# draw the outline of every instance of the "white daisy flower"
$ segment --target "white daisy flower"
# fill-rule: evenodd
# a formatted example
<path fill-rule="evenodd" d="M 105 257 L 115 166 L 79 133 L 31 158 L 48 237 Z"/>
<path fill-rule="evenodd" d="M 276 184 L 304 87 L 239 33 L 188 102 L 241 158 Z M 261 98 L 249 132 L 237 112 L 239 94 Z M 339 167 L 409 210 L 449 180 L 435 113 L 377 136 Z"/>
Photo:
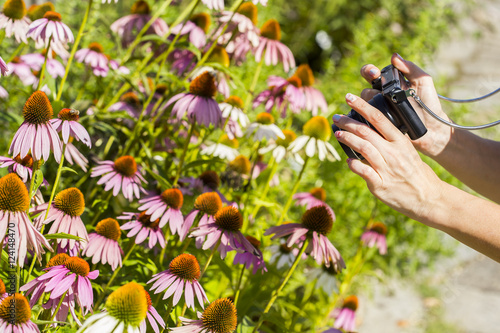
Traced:
<path fill-rule="evenodd" d="M 271 139 L 275 140 L 278 138 L 285 139 L 285 136 L 280 128 L 274 124 L 274 117 L 268 113 L 264 112 L 257 115 L 256 122 L 251 123 L 248 127 L 245 134 L 248 136 L 254 134 L 253 137 L 254 141 L 260 141 L 264 139 Z"/>
<path fill-rule="evenodd" d="M 222 117 L 226 119 L 229 118 L 234 121 L 236 121 L 243 127 L 247 127 L 249 123 L 249 119 L 245 112 L 243 111 L 244 107 L 244 102 L 237 96 L 232 95 L 228 98 L 222 103 L 218 104 L 222 112 Z"/>
<path fill-rule="evenodd" d="M 221 158 L 222 159 L 226 159 L 229 161 L 233 161 L 239 154 L 237 149 L 239 145 L 238 141 L 235 139 L 230 139 L 227 135 L 223 135 L 220 142 L 214 143 L 211 144 L 201 150 L 201 155 L 208 155 Z"/>
<path fill-rule="evenodd" d="M 272 151 L 273 157 L 277 163 L 280 163 L 287 155 L 292 158 L 301 165 L 305 162 L 304 161 L 301 156 L 297 153 L 292 153 L 289 148 L 291 143 L 295 140 L 297 136 L 293 131 L 289 130 L 282 130 L 283 134 L 285 135 L 285 139 L 278 138 L 277 140 L 271 141 L 266 147 L 260 148 L 258 153 L 262 155 Z"/>

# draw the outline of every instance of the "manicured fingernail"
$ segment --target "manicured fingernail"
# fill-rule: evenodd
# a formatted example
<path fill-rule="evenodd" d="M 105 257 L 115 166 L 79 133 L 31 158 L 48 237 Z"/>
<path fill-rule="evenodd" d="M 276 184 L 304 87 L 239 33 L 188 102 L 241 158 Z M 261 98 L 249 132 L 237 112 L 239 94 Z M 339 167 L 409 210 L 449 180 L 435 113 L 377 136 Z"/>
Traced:
<path fill-rule="evenodd" d="M 378 74 L 378 70 L 375 68 L 373 68 L 369 70 L 369 74 L 374 77 Z"/>
<path fill-rule="evenodd" d="M 336 131 L 335 133 L 335 137 L 338 138 L 342 136 L 342 131 L 338 130 L 340 131 Z"/>
<path fill-rule="evenodd" d="M 341 116 L 342 115 L 334 114 L 332 117 L 332 118 L 334 122 L 338 122 L 340 120 Z"/>
<path fill-rule="evenodd" d="M 404 61 L 403 57 L 398 53 L 396 53 L 396 55 L 400 60 Z"/>
<path fill-rule="evenodd" d="M 352 102 L 354 102 L 356 98 L 353 94 L 349 93 L 345 95 L 345 97 L 347 101 Z"/>
<path fill-rule="evenodd" d="M 354 158 L 349 158 L 346 160 L 347 164 L 349 164 L 353 159 Z"/>

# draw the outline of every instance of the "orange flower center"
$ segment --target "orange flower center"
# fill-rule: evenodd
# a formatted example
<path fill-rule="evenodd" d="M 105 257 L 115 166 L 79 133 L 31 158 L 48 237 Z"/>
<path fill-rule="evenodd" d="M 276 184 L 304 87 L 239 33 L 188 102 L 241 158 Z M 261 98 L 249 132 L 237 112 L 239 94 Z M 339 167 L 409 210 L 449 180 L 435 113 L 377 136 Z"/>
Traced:
<path fill-rule="evenodd" d="M 206 186 L 213 190 L 216 190 L 220 185 L 220 179 L 218 175 L 215 171 L 210 170 L 206 170 L 198 177 L 203 183 Z"/>
<path fill-rule="evenodd" d="M 214 76 L 207 71 L 206 71 L 194 78 L 189 85 L 189 89 L 190 93 L 199 96 L 210 98 L 215 97 L 216 93 L 217 93 L 217 89 Z"/>
<path fill-rule="evenodd" d="M 28 301 L 25 296 L 19 293 L 14 293 L 16 294 L 6 297 L 0 304 L 0 318 L 5 322 L 9 323 L 13 323 L 16 325 L 21 325 L 26 323 L 30 320 L 31 316 L 31 309 Z"/>
<path fill-rule="evenodd" d="M 284 254 L 290 254 L 288 253 L 292 252 L 292 248 L 287 246 L 286 243 L 284 243 L 280 245 L 280 252 Z"/>
<path fill-rule="evenodd" d="M 240 97 L 236 96 L 233 95 L 233 96 L 228 97 L 224 102 L 229 104 L 236 108 L 243 109 L 244 107 L 244 103 L 242 99 Z"/>
<path fill-rule="evenodd" d="M 9 173 L 0 179 L 0 210 L 5 211 L 16 212 L 20 212 L 25 211 L 29 208 L 30 204 L 30 200 L 27 189 L 25 185 L 19 177 L 14 173 Z"/>
<path fill-rule="evenodd" d="M 64 190 L 60 192 L 55 196 L 54 203 L 55 207 L 63 212 L 68 215 L 74 217 L 80 216 L 83 214 L 85 207 L 85 202 L 84 197 L 81 191 L 77 188 L 73 187 Z"/>
<path fill-rule="evenodd" d="M 171 273 L 185 280 L 191 281 L 198 280 L 201 274 L 200 267 L 196 257 L 190 254 L 185 253 L 178 256 L 172 260 L 169 266 L 169 269 Z"/>
<path fill-rule="evenodd" d="M 281 40 L 281 29 L 279 24 L 277 20 L 273 19 L 270 19 L 263 24 L 260 30 L 261 36 L 262 36 L 269 39 L 279 41 Z"/>
<path fill-rule="evenodd" d="M 200 13 L 193 15 L 190 19 L 190 20 L 203 30 L 206 34 L 207 33 L 210 27 L 211 23 L 211 18 L 209 14 L 205 13 Z"/>
<path fill-rule="evenodd" d="M 326 199 L 326 192 L 323 188 L 319 187 L 309 190 L 313 197 L 314 197 L 322 201 L 325 201 Z"/>
<path fill-rule="evenodd" d="M 354 311 L 356 311 L 358 307 L 358 300 L 357 296 L 353 295 L 346 297 L 343 302 L 343 308 L 348 308 Z"/>
<path fill-rule="evenodd" d="M 4 282 L 3 283 L 2 279 L 0 279 L 0 295 L 2 295 L 6 293 L 6 288 Z"/>
<path fill-rule="evenodd" d="M 282 131 L 285 136 L 285 138 L 284 139 L 280 138 L 277 138 L 276 142 L 277 144 L 286 148 L 295 140 L 297 136 L 296 135 L 293 131 L 284 129 L 286 130 L 284 130 Z"/>
<path fill-rule="evenodd" d="M 104 53 L 104 50 L 101 44 L 96 42 L 93 42 L 89 44 L 88 49 L 89 49 L 98 53 Z"/>
<path fill-rule="evenodd" d="M 375 232 L 381 235 L 386 235 L 387 233 L 387 228 L 385 224 L 381 222 L 374 222 L 369 228 L 370 230 Z"/>
<path fill-rule="evenodd" d="M 119 224 L 115 219 L 111 218 L 106 218 L 98 223 L 95 230 L 98 234 L 109 239 L 113 240 L 118 241 L 121 235 L 120 225 Z"/>
<path fill-rule="evenodd" d="M 325 117 L 319 116 L 315 116 L 305 123 L 303 127 L 303 131 L 305 135 L 324 141 L 328 141 L 331 136 L 331 129 L 330 125 Z"/>
<path fill-rule="evenodd" d="M 207 192 L 199 195 L 195 201 L 194 206 L 195 209 L 209 215 L 215 215 L 222 207 L 222 202 L 219 195 L 215 192 Z"/>
<path fill-rule="evenodd" d="M 205 329 L 209 332 L 218 333 L 225 333 L 232 332 L 236 329 L 237 323 L 237 313 L 236 308 L 234 304 L 231 300 L 227 298 L 222 298 L 210 303 L 204 311 L 201 318 L 203 327 Z"/>
<path fill-rule="evenodd" d="M 26 14 L 27 12 L 26 6 L 23 0 L 7 0 L 4 5 L 3 8 L 3 14 L 8 17 L 14 20 L 19 20 L 23 18 Z"/>
<path fill-rule="evenodd" d="M 121 101 L 131 105 L 138 106 L 140 103 L 140 101 L 136 93 L 132 92 L 128 92 L 128 93 L 123 94 L 120 99 Z"/>
<path fill-rule="evenodd" d="M 237 139 L 236 138 L 230 139 L 229 138 L 225 133 L 220 140 L 220 143 L 232 148 L 236 149 L 239 147 L 239 143 Z"/>
<path fill-rule="evenodd" d="M 162 200 L 170 207 L 177 210 L 181 208 L 183 204 L 183 195 L 182 193 L 179 189 L 175 188 L 171 188 L 173 189 L 168 189 L 164 191 L 161 195 Z"/>
<path fill-rule="evenodd" d="M 123 323 L 125 327 L 131 326 L 138 329 L 142 321 L 146 319 L 148 308 L 148 301 L 146 296 L 144 287 L 135 282 L 129 282 L 116 290 L 110 294 L 106 302 L 105 308 L 109 314 L 120 322 Z"/>
<path fill-rule="evenodd" d="M 55 11 L 55 9 L 54 5 L 50 2 L 46 2 L 40 5 L 32 5 L 28 10 L 28 17 L 33 21 L 43 18 L 46 12 L 49 11 Z"/>
<path fill-rule="evenodd" d="M 255 5 L 251 2 L 244 2 L 237 11 L 238 13 L 243 15 L 250 19 L 254 25 L 256 25 L 258 20 L 258 9 L 256 5 Z"/>
<path fill-rule="evenodd" d="M 302 83 L 301 79 L 297 76 L 292 76 L 286 80 L 290 83 L 288 84 L 290 84 L 298 88 L 302 87 Z"/>
<path fill-rule="evenodd" d="M 138 14 L 145 15 L 150 14 L 150 8 L 147 2 L 142 0 L 138 0 L 140 1 L 136 1 L 132 6 L 131 10 L 132 14 Z"/>
<path fill-rule="evenodd" d="M 59 253 L 50 259 L 46 266 L 47 268 L 61 265 L 65 265 L 66 261 L 71 257 L 65 253 Z"/>
<path fill-rule="evenodd" d="M 314 83 L 315 78 L 311 69 L 308 64 L 302 64 L 300 65 L 299 65 L 294 75 L 300 78 L 301 81 L 303 86 L 312 86 Z"/>
<path fill-rule="evenodd" d="M 65 267 L 71 271 L 71 272 L 84 277 L 88 276 L 90 269 L 89 265 L 84 259 L 77 257 L 69 257 L 65 263 Z"/>
<path fill-rule="evenodd" d="M 246 156 L 242 155 L 238 155 L 234 160 L 229 163 L 229 167 L 234 171 L 238 173 L 243 175 L 247 175 L 250 173 L 251 169 L 251 164 L 249 160 Z"/>
<path fill-rule="evenodd" d="M 117 158 L 114 163 L 114 167 L 117 172 L 127 177 L 131 177 L 135 175 L 138 169 L 137 164 L 135 160 L 132 156 L 127 155 Z"/>
<path fill-rule="evenodd" d="M 238 231 L 241 229 L 243 222 L 243 218 L 241 214 L 238 209 L 232 206 L 227 206 L 220 209 L 214 216 L 215 222 L 218 226 L 225 230 L 234 231 Z"/>
<path fill-rule="evenodd" d="M 53 116 L 53 109 L 49 100 L 46 94 L 42 91 L 35 91 L 28 99 L 23 108 L 23 114 L 25 121 L 31 124 L 47 124 Z"/>
<path fill-rule="evenodd" d="M 79 111 L 77 110 L 66 108 L 64 108 L 59 112 L 58 117 L 59 119 L 69 121 L 78 121 L 79 119 Z"/>
<path fill-rule="evenodd" d="M 148 292 L 145 290 L 146 300 L 147 300 L 148 310 L 152 305 L 152 301 L 150 296 Z"/>
<path fill-rule="evenodd" d="M 317 206 L 311 208 L 304 213 L 302 217 L 302 225 L 309 230 L 317 232 L 324 235 L 328 234 L 330 232 L 333 225 L 333 219 L 328 209 L 324 206 Z"/>
<path fill-rule="evenodd" d="M 167 84 L 161 83 L 157 85 L 156 84 L 155 92 L 161 95 L 164 95 L 168 90 L 169 89 Z"/>
<path fill-rule="evenodd" d="M 266 125 L 273 124 L 275 120 L 274 121 L 274 117 L 271 114 L 266 112 L 261 112 L 263 113 L 259 113 L 256 118 L 257 123 L 264 124 Z"/>
<path fill-rule="evenodd" d="M 44 15 L 43 17 L 51 21 L 55 21 L 60 22 L 61 20 L 61 14 L 54 11 L 47 11 Z"/>
<path fill-rule="evenodd" d="M 141 212 L 138 217 L 137 220 L 143 224 L 143 226 L 152 229 L 158 229 L 160 220 L 159 218 L 154 221 L 151 221 L 151 215 L 147 215 L 145 212 Z"/>
<path fill-rule="evenodd" d="M 12 159 L 17 163 L 29 168 L 32 168 L 33 164 L 33 160 L 31 155 L 29 154 L 28 154 L 23 158 L 21 160 L 20 155 L 19 153 L 17 156 Z"/>
<path fill-rule="evenodd" d="M 256 238 L 252 236 L 248 235 L 244 237 L 256 248 L 259 249 L 261 245 L 261 242 Z"/>
<path fill-rule="evenodd" d="M 224 47 L 219 46 L 217 45 L 213 50 L 209 57 L 208 56 L 207 62 L 217 63 L 227 68 L 229 67 L 230 63 L 230 59 L 228 54 Z"/>

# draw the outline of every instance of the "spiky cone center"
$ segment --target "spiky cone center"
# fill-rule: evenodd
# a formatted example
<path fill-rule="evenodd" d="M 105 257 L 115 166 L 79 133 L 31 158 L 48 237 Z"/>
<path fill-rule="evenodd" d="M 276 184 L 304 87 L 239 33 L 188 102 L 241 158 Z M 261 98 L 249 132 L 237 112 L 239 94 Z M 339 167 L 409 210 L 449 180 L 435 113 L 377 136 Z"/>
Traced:
<path fill-rule="evenodd" d="M 225 133 L 220 140 L 220 143 L 232 148 L 236 149 L 239 147 L 239 143 L 237 139 L 236 138 L 230 139 L 229 138 Z"/>
<path fill-rule="evenodd" d="M 4 5 L 3 8 L 3 14 L 8 17 L 15 20 L 19 20 L 23 18 L 27 13 L 27 9 L 25 4 L 23 0 L 7 0 Z"/>
<path fill-rule="evenodd" d="M 158 229 L 159 227 L 160 218 L 156 219 L 155 221 L 151 221 L 151 215 L 147 215 L 145 212 L 141 212 L 138 217 L 137 220 L 142 223 L 143 226 L 147 228 L 154 229 Z"/>
<path fill-rule="evenodd" d="M 287 79 L 288 83 L 298 88 L 302 87 L 302 81 L 299 77 L 294 75 Z"/>
<path fill-rule="evenodd" d="M 236 308 L 234 304 L 230 299 L 226 298 L 221 298 L 223 299 L 218 299 L 208 305 L 204 311 L 201 318 L 203 328 L 210 332 L 217 333 L 228 333 L 232 332 L 236 329 L 237 323 L 237 313 Z"/>
<path fill-rule="evenodd" d="M 57 12 L 53 11 L 47 11 L 44 15 L 43 17 L 51 21 L 61 22 L 62 18 L 61 19 L 61 14 Z"/>
<path fill-rule="evenodd" d="M 85 200 L 83 195 L 81 191 L 77 188 L 73 187 L 64 190 L 60 192 L 55 196 L 54 203 L 55 207 L 70 216 L 75 217 L 81 216 L 83 214 L 85 207 Z"/>
<path fill-rule="evenodd" d="M 198 280 L 201 274 L 200 267 L 199 263 L 195 256 L 191 255 L 192 254 L 183 253 L 172 260 L 169 265 L 169 269 L 171 273 L 185 280 L 192 281 Z"/>
<path fill-rule="evenodd" d="M 138 170 L 136 161 L 135 161 L 134 157 L 127 155 L 126 155 L 116 159 L 114 163 L 114 169 L 119 173 L 123 175 L 123 176 L 130 177 L 134 176 L 137 171 Z"/>
<path fill-rule="evenodd" d="M 386 235 L 387 233 L 387 228 L 385 224 L 381 222 L 374 222 L 369 228 L 369 230 L 373 231 L 381 235 Z"/>
<path fill-rule="evenodd" d="M 181 191 L 179 189 L 175 188 L 171 188 L 164 191 L 161 195 L 162 200 L 170 207 L 175 209 L 179 209 L 182 207 L 183 203 L 183 195 Z"/>
<path fill-rule="evenodd" d="M 35 91 L 28 99 L 25 104 L 23 108 L 23 115 L 25 121 L 31 124 L 46 124 L 52 119 L 53 115 L 53 109 L 51 104 L 46 94 L 42 91 Z"/>
<path fill-rule="evenodd" d="M 291 253 L 293 249 L 292 248 L 287 246 L 286 243 L 282 243 L 284 244 L 281 244 L 279 249 L 281 253 L 286 254 L 287 254 Z"/>
<path fill-rule="evenodd" d="M 138 0 L 140 1 L 137 1 L 132 5 L 131 12 L 133 14 L 147 15 L 150 14 L 151 10 L 147 2 L 142 0 Z"/>
<path fill-rule="evenodd" d="M 0 295 L 2 295 L 6 293 L 6 287 L 2 279 L 0 279 Z"/>
<path fill-rule="evenodd" d="M 303 214 L 302 219 L 302 225 L 311 231 L 314 231 L 321 234 L 326 235 L 330 232 L 333 225 L 333 219 L 328 209 L 324 206 L 316 206 L 309 209 Z"/>
<path fill-rule="evenodd" d="M 46 48 L 42 50 L 41 53 L 44 57 L 47 55 L 47 50 Z M 57 57 L 57 53 L 56 55 L 55 51 L 52 50 L 52 54 L 51 54 L 54 59 Z"/>
<path fill-rule="evenodd" d="M 74 109 L 64 108 L 59 112 L 58 117 L 59 119 L 69 121 L 78 121 L 79 119 L 79 111 Z"/>
<path fill-rule="evenodd" d="M 19 153 L 17 156 L 13 158 L 14 161 L 19 164 L 26 167 L 31 168 L 33 167 L 33 159 L 31 155 L 29 154 L 28 154 L 23 158 L 21 160 L 20 155 Z"/>
<path fill-rule="evenodd" d="M 28 10 L 28 17 L 33 21 L 43 18 L 43 17 L 47 11 L 55 11 L 55 9 L 54 5 L 50 2 L 46 2 L 40 5 L 32 5 Z"/>
<path fill-rule="evenodd" d="M 214 216 L 215 222 L 219 227 L 225 230 L 232 231 L 239 231 L 243 224 L 243 219 L 242 215 L 237 208 L 231 206 L 227 206 L 220 209 Z"/>
<path fill-rule="evenodd" d="M 325 117 L 321 116 L 315 116 L 305 123 L 303 127 L 303 131 L 305 135 L 324 141 L 328 141 L 331 136 L 331 129 L 330 125 L 328 121 Z"/>
<path fill-rule="evenodd" d="M 16 173 L 9 173 L 0 179 L 0 210 L 4 211 L 17 212 L 27 211 L 30 205 L 30 200 L 27 189 L 25 185 Z"/>
<path fill-rule="evenodd" d="M 83 277 L 89 276 L 88 275 L 90 271 L 90 267 L 88 263 L 84 259 L 77 257 L 69 257 L 65 263 L 65 267 L 71 271 L 71 272 Z"/>
<path fill-rule="evenodd" d="M 256 25 L 258 21 L 258 9 L 256 5 L 255 5 L 251 2 L 244 2 L 237 11 L 239 14 L 243 15 L 251 20 L 254 25 Z"/>
<path fill-rule="evenodd" d="M 229 67 L 230 63 L 230 59 L 228 54 L 224 47 L 223 47 L 217 45 L 213 50 L 209 57 L 208 56 L 207 62 L 217 63 L 227 68 Z"/>
<path fill-rule="evenodd" d="M 152 306 L 152 302 L 150 294 L 145 290 L 145 294 L 147 302 L 148 309 Z"/>
<path fill-rule="evenodd" d="M 257 123 L 266 125 L 273 124 L 274 124 L 275 121 L 273 116 L 270 113 L 264 112 L 257 114 L 256 121 Z"/>
<path fill-rule="evenodd" d="M 259 249 L 261 245 L 261 242 L 256 238 L 252 236 L 248 235 L 244 237 L 256 248 Z"/>
<path fill-rule="evenodd" d="M 59 253 L 50 259 L 46 266 L 47 268 L 61 265 L 65 265 L 65 264 L 70 257 L 70 256 L 65 253 Z"/>
<path fill-rule="evenodd" d="M 128 92 L 128 93 L 123 94 L 120 98 L 121 101 L 128 104 L 136 106 L 140 105 L 140 101 L 136 93 L 132 92 Z"/>
<path fill-rule="evenodd" d="M 286 148 L 295 140 L 297 136 L 296 136 L 295 132 L 286 129 L 282 131 L 285 137 L 284 139 L 280 138 L 277 138 L 276 142 L 277 144 Z"/>
<path fill-rule="evenodd" d="M 202 12 L 204 13 L 199 13 L 192 16 L 191 16 L 190 20 L 200 28 L 206 33 L 207 33 L 210 27 L 211 23 L 211 19 L 210 14 Z"/>
<path fill-rule="evenodd" d="M 215 83 L 215 77 L 207 71 L 206 71 L 194 78 L 189 85 L 189 89 L 190 93 L 195 95 L 210 98 L 214 98 L 217 92 L 217 87 Z"/>
<path fill-rule="evenodd" d="M 242 155 L 239 155 L 232 161 L 229 164 L 230 169 L 238 173 L 243 175 L 247 175 L 250 173 L 251 169 L 251 164 L 249 160 L 246 156 Z"/>
<path fill-rule="evenodd" d="M 19 56 L 15 56 L 11 61 L 11 63 L 15 63 L 16 64 L 21 63 L 21 58 Z"/>
<path fill-rule="evenodd" d="M 148 308 L 148 302 L 145 293 L 145 288 L 135 282 L 129 282 L 119 288 L 109 295 L 105 306 L 108 313 L 113 317 L 124 323 L 125 327 L 129 325 L 135 327 L 139 327 L 142 321 L 146 319 Z"/>
<path fill-rule="evenodd" d="M 348 308 L 354 311 L 356 311 L 358 307 L 358 300 L 357 296 L 353 295 L 346 297 L 343 302 L 343 308 Z"/>
<path fill-rule="evenodd" d="M 159 83 L 155 88 L 155 93 L 156 93 L 163 96 L 164 95 L 168 92 L 169 88 L 167 84 L 163 83 Z"/>
<path fill-rule="evenodd" d="M 95 52 L 100 53 L 104 53 L 104 50 L 101 44 L 97 42 L 92 42 L 88 45 L 88 49 L 89 49 Z"/>
<path fill-rule="evenodd" d="M 222 207 L 222 202 L 218 193 L 214 192 L 208 192 L 202 194 L 197 197 L 194 204 L 194 208 L 204 213 L 212 216 L 216 214 Z"/>
<path fill-rule="evenodd" d="M 234 95 L 230 96 L 224 101 L 224 102 L 232 106 L 237 108 L 242 109 L 244 108 L 244 104 L 243 100 L 239 97 Z"/>
<path fill-rule="evenodd" d="M 270 19 L 263 24 L 260 30 L 260 34 L 264 37 L 273 40 L 280 41 L 281 39 L 281 30 L 280 25 L 277 20 L 273 19 Z"/>
<path fill-rule="evenodd" d="M 324 201 L 326 200 L 326 192 L 323 188 L 319 187 L 318 187 L 311 189 L 309 192 L 312 196 L 319 200 Z"/>
<path fill-rule="evenodd" d="M 98 223 L 95 230 L 98 234 L 106 238 L 111 239 L 115 241 L 118 241 L 121 235 L 121 232 L 119 223 L 115 219 L 111 218 L 106 218 Z"/>
<path fill-rule="evenodd" d="M 309 65 L 307 64 L 302 64 L 300 65 L 299 65 L 294 75 L 300 78 L 303 86 L 312 86 L 314 83 L 315 79 L 312 71 Z"/>
<path fill-rule="evenodd" d="M 19 293 L 14 294 L 3 299 L 3 300 L 0 304 L 0 318 L 5 322 L 17 325 L 22 325 L 29 321 L 31 317 L 31 309 L 28 301 L 25 296 Z"/>
<path fill-rule="evenodd" d="M 220 185 L 220 178 L 218 174 L 214 171 L 210 170 L 206 170 L 198 177 L 202 182 L 203 184 L 213 190 L 216 190 Z"/>

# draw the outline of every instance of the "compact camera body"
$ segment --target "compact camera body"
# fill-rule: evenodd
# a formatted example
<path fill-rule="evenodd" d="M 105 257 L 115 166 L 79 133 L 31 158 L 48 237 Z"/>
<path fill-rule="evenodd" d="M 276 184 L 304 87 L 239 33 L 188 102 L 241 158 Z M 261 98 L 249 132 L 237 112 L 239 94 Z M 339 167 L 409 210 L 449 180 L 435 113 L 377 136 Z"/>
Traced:
<path fill-rule="evenodd" d="M 408 86 L 407 82 L 403 75 L 393 65 L 389 65 L 381 70 L 381 76 L 372 82 L 373 89 L 381 90 L 381 93 L 374 96 L 368 103 L 382 112 L 402 133 L 407 134 L 413 140 L 420 138 L 427 132 L 427 129 L 420 119 L 407 98 L 407 94 L 402 85 Z M 351 110 L 346 117 L 348 117 L 365 124 L 374 130 L 378 132 L 370 123 L 354 110 Z M 350 158 L 365 159 L 362 155 L 345 145 L 340 143 L 343 149 Z M 333 124 L 332 128 L 334 132 L 342 130 Z"/>

